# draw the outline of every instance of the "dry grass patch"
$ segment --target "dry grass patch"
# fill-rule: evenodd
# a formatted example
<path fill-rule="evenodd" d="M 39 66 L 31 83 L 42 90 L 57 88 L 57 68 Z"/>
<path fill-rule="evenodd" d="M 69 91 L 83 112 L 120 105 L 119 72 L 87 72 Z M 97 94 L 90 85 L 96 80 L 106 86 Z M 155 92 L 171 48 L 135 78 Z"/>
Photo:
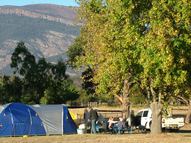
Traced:
<path fill-rule="evenodd" d="M 82 135 L 74 135 L 54 136 L 45 136 L 29 137 L 25 138 L 19 137 L 11 138 L 13 137 L 4 138 L 0 138 L 0 142 L 3 143 L 92 143 L 90 142 L 95 143 L 190 143 L 191 141 L 191 134 L 171 134 L 167 133 L 169 134 L 154 135 L 146 134 L 132 134 L 116 135 L 112 135 L 108 134 L 104 135 L 92 135 L 88 134 Z"/>

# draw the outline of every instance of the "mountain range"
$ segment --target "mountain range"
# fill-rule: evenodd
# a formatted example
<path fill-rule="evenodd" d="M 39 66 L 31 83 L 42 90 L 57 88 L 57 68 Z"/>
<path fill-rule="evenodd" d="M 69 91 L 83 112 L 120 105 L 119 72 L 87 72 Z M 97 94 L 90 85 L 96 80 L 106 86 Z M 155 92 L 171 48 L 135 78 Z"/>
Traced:
<path fill-rule="evenodd" d="M 4 75 L 5 74 L 11 74 L 11 69 L 9 65 L 11 60 L 11 56 L 16 46 L 19 41 L 23 41 L 31 53 L 37 58 L 45 57 L 49 62 L 55 62 L 59 60 L 67 60 L 66 52 L 68 48 L 72 43 L 74 41 L 75 37 L 79 35 L 80 29 L 80 25 L 77 19 L 77 7 L 69 7 L 57 5 L 47 4 L 35 4 L 37 5 L 15 6 L 0 6 L 0 73 Z M 72 70 L 67 71 L 72 75 Z"/>

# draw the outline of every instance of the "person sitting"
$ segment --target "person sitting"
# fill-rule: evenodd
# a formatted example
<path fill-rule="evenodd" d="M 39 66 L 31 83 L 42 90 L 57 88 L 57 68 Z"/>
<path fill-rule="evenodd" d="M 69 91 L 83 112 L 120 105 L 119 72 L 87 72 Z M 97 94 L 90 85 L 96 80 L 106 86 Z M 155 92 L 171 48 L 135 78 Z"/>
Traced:
<path fill-rule="evenodd" d="M 109 131 L 113 132 L 112 133 L 116 132 L 116 125 L 115 124 L 119 121 L 114 121 L 114 118 L 112 117 L 110 117 L 108 121 L 108 127 Z"/>
<path fill-rule="evenodd" d="M 122 117 L 120 117 L 119 120 L 116 125 L 117 127 L 117 132 L 120 134 L 124 133 L 125 125 L 125 123 Z"/>
<path fill-rule="evenodd" d="M 101 121 L 97 120 L 96 123 L 96 132 L 99 133 L 101 132 L 101 125 L 102 127 Z"/>

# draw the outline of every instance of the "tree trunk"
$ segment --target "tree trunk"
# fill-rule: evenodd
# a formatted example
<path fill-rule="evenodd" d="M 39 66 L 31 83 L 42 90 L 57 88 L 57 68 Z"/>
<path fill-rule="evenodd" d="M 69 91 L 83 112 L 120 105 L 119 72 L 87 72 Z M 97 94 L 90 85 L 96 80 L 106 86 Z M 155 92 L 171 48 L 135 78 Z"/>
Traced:
<path fill-rule="evenodd" d="M 185 119 L 185 123 L 188 124 L 191 122 L 191 101 L 190 99 L 188 107 L 188 111 Z"/>
<path fill-rule="evenodd" d="M 130 98 L 126 97 L 115 95 L 116 99 L 118 99 L 118 100 L 121 104 L 122 113 L 122 117 L 125 119 L 130 116 L 130 104 L 129 99 Z"/>
<path fill-rule="evenodd" d="M 123 101 L 122 106 L 123 114 L 123 118 L 126 119 L 131 115 L 129 115 L 130 111 L 130 106 L 129 95 L 130 83 L 129 85 L 128 80 L 126 80 L 124 81 L 123 94 Z"/>
<path fill-rule="evenodd" d="M 122 105 L 122 109 L 123 115 L 122 113 L 123 119 L 127 119 L 130 115 L 130 102 L 128 101 L 128 97 L 126 100 L 125 98 Z"/>
<path fill-rule="evenodd" d="M 152 117 L 151 130 L 151 134 L 160 134 L 162 131 L 162 121 L 161 123 L 162 117 L 162 111 L 161 113 L 162 108 L 160 107 L 162 107 L 160 103 L 155 101 L 151 103 Z"/>
<path fill-rule="evenodd" d="M 116 95 L 115 96 L 121 104 L 122 112 L 122 116 L 125 120 L 126 119 L 130 116 L 130 106 L 129 95 L 131 82 L 130 84 L 127 79 L 126 81 L 125 79 L 123 88 L 123 92 L 122 96 Z"/>

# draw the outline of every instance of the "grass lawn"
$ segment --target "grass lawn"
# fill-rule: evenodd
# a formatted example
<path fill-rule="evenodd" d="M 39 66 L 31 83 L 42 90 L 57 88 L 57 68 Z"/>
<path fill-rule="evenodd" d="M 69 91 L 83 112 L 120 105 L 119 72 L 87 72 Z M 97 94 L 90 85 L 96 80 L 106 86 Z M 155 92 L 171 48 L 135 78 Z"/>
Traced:
<path fill-rule="evenodd" d="M 73 135 L 53 136 L 42 136 L 24 137 L 9 137 L 5 138 L 5 137 L 0 138 L 0 143 L 191 143 L 191 134 L 189 133 L 185 134 L 187 133 L 164 133 L 159 135 L 143 134 L 129 134 L 119 135 L 101 134 L 93 135 L 89 134 L 79 135 Z"/>

